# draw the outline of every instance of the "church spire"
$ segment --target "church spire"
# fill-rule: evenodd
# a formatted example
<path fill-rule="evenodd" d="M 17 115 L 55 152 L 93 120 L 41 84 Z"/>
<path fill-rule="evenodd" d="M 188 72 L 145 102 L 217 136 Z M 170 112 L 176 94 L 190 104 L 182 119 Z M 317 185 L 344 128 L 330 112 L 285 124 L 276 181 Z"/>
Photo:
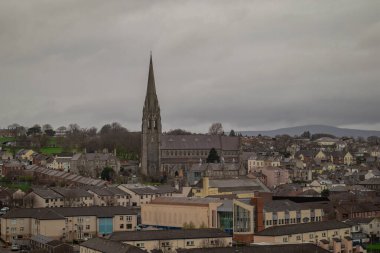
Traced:
<path fill-rule="evenodd" d="M 142 174 L 154 178 L 158 179 L 160 176 L 160 171 L 161 165 L 160 161 L 161 157 L 160 152 L 160 141 L 162 130 L 161 126 L 161 122 L 160 109 L 157 96 L 156 91 L 153 67 L 152 55 L 150 55 L 149 73 L 148 78 L 147 89 L 145 101 L 143 110 L 142 125 L 142 139 L 141 170 Z"/>
<path fill-rule="evenodd" d="M 150 111 L 150 112 L 159 110 L 159 105 L 157 96 L 156 92 L 154 74 L 152 57 L 152 53 L 151 52 L 150 57 L 149 72 L 148 76 L 148 80 L 147 89 L 144 107 L 144 111 Z"/>

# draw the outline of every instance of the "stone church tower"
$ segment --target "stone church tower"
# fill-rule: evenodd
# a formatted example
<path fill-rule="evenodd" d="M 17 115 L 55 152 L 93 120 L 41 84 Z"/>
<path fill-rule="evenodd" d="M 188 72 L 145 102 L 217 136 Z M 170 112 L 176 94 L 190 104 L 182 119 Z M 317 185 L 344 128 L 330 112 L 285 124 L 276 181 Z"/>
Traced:
<path fill-rule="evenodd" d="M 162 131 L 161 126 L 161 122 L 160 109 L 156 92 L 152 60 L 152 56 L 150 56 L 150 60 L 148 80 L 146 96 L 144 105 L 143 109 L 142 126 L 142 141 L 141 164 L 141 172 L 145 175 L 157 179 L 160 177 L 160 140 Z"/>

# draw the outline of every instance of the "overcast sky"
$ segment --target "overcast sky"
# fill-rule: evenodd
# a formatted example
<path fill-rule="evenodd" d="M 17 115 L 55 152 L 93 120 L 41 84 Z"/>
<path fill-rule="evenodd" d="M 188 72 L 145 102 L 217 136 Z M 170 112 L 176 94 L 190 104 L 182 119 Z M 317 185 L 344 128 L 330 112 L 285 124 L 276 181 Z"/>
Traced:
<path fill-rule="evenodd" d="M 152 49 L 157 91 L 161 109 L 163 130 L 179 128 L 205 133 L 212 122 L 221 122 L 226 130 L 262 130 L 307 124 L 319 124 L 380 130 L 380 1 L 346 0 L 252 1 L 223 0 L 207 1 L 110 1 L 98 0 L 27 1 L 1 0 L 0 8 L 0 128 L 16 122 L 28 126 L 49 123 L 55 128 L 77 122 L 81 127 L 100 126 L 117 120 L 131 130 L 140 130 L 142 111 L 146 88 L 150 50 Z"/>

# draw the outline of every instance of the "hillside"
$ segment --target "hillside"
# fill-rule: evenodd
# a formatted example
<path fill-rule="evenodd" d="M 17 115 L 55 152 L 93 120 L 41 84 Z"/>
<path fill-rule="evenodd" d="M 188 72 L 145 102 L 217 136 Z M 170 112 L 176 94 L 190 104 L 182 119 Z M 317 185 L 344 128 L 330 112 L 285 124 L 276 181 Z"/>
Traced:
<path fill-rule="evenodd" d="M 297 135 L 301 135 L 303 132 L 308 131 L 312 134 L 321 133 L 331 134 L 338 137 L 346 136 L 351 137 L 362 137 L 366 138 L 370 136 L 380 136 L 380 131 L 370 130 L 349 129 L 323 125 L 304 125 L 306 126 L 301 126 L 285 128 L 275 129 L 277 130 L 257 131 L 239 131 L 244 136 L 256 136 L 259 134 L 267 136 L 274 136 L 278 135 L 287 134 L 291 136 Z"/>

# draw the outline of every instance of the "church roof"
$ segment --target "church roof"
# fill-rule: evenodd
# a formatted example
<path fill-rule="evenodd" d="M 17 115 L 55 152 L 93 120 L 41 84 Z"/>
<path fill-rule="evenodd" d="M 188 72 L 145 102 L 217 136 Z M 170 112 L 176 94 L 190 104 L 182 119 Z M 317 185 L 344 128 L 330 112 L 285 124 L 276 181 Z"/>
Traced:
<path fill-rule="evenodd" d="M 195 134 L 193 135 L 161 135 L 161 149 L 168 149 L 179 150 L 177 149 L 192 150 L 190 149 L 196 150 L 198 149 L 209 150 L 212 148 L 226 150 L 240 150 L 240 141 L 239 137 L 222 136 L 212 135 L 205 135 Z"/>

